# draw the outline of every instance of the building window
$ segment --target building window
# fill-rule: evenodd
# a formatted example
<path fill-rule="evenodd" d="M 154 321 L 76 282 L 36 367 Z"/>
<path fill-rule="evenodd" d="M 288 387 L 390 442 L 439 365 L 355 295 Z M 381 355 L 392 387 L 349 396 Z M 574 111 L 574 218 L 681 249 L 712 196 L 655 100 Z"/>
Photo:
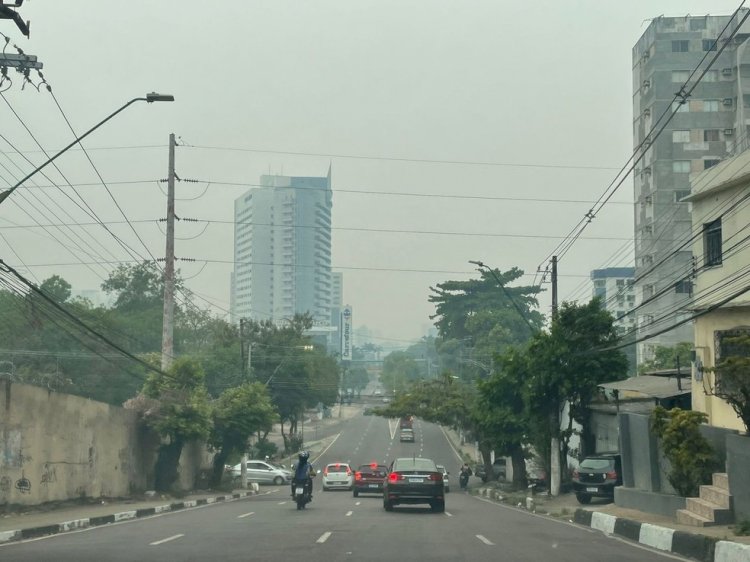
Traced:
<path fill-rule="evenodd" d="M 709 223 L 704 223 L 703 228 L 704 256 L 704 265 L 707 267 L 722 265 L 722 232 L 721 217 Z"/>
<path fill-rule="evenodd" d="M 676 160 L 672 162 L 673 166 L 673 173 L 690 173 L 691 169 L 691 164 L 689 160 Z"/>
<path fill-rule="evenodd" d="M 704 132 L 704 141 L 709 142 L 720 141 L 719 133 L 719 129 L 705 129 Z"/>
<path fill-rule="evenodd" d="M 718 164 L 721 161 L 718 159 L 706 159 L 703 161 L 704 165 L 704 169 L 708 169 Z"/>
<path fill-rule="evenodd" d="M 678 101 L 674 101 L 673 103 L 672 101 L 672 112 L 674 113 L 685 112 L 689 112 L 689 105 L 686 103 Z"/>
<path fill-rule="evenodd" d="M 703 105 L 703 112 L 715 112 L 719 111 L 719 100 L 704 100 Z"/>
<path fill-rule="evenodd" d="M 712 51 L 716 51 L 717 49 L 717 41 L 714 39 L 703 39 L 702 42 L 702 47 L 704 52 Z"/>
<path fill-rule="evenodd" d="M 616 282 L 616 286 L 619 288 L 621 288 L 625 286 L 625 280 L 623 279 L 617 279 Z"/>
<path fill-rule="evenodd" d="M 672 44 L 672 52 L 688 52 L 689 48 L 689 40 L 676 40 L 671 42 Z"/>
<path fill-rule="evenodd" d="M 676 190 L 674 193 L 674 200 L 675 202 L 679 202 L 683 199 L 687 197 L 691 194 L 691 190 Z"/>
<path fill-rule="evenodd" d="M 672 133 L 672 141 L 675 143 L 686 143 L 690 142 L 690 130 L 673 130 Z"/>
<path fill-rule="evenodd" d="M 675 83 L 679 83 L 681 84 L 687 82 L 688 78 L 689 78 L 690 72 L 686 70 L 674 70 L 671 75 L 672 76 L 671 81 Z"/>
<path fill-rule="evenodd" d="M 675 292 L 679 294 L 692 294 L 692 282 L 688 279 L 682 279 L 675 284 Z"/>

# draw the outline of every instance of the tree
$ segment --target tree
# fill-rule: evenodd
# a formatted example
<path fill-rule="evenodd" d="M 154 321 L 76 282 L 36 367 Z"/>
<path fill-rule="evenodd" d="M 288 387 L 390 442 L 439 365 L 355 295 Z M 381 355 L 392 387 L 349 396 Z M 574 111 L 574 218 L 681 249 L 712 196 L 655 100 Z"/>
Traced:
<path fill-rule="evenodd" d="M 184 444 L 192 440 L 207 438 L 211 424 L 209 398 L 204 383 L 205 375 L 199 363 L 192 359 L 181 358 L 176 360 L 167 373 L 152 372 L 145 381 L 141 395 L 127 402 L 125 406 L 139 411 L 143 422 L 158 433 L 164 440 L 159 448 L 155 471 L 155 490 L 160 491 L 169 491 L 177 480 L 179 461 Z"/>
<path fill-rule="evenodd" d="M 408 353 L 404 351 L 394 351 L 385 357 L 383 364 L 383 368 L 380 378 L 381 383 L 386 390 L 396 392 L 405 390 L 409 384 L 425 377 L 421 368 L 414 358 Z"/>
<path fill-rule="evenodd" d="M 57 303 L 64 303 L 71 297 L 71 285 L 63 278 L 57 275 L 53 275 L 53 276 L 43 281 L 39 288 Z"/>
<path fill-rule="evenodd" d="M 733 409 L 744 425 L 746 432 L 750 433 L 750 334 L 741 332 L 736 335 L 722 338 L 723 351 L 727 351 L 714 369 L 716 376 L 716 382 L 711 393 L 727 402 Z"/>
<path fill-rule="evenodd" d="M 362 365 L 348 369 L 346 372 L 343 387 L 346 388 L 352 388 L 359 395 L 365 389 L 369 382 L 369 375 L 366 369 Z"/>
<path fill-rule="evenodd" d="M 221 394 L 214 404 L 212 415 L 213 423 L 209 439 L 209 443 L 217 452 L 214 457 L 213 463 L 212 486 L 218 486 L 221 482 L 225 464 L 230 455 L 244 452 L 246 448 L 249 437 L 256 432 L 263 431 L 268 432 L 277 418 L 277 414 L 270 399 L 266 387 L 257 383 L 247 383 L 227 390 Z"/>
<path fill-rule="evenodd" d="M 641 364 L 638 369 L 639 374 L 662 370 L 675 369 L 679 365 L 683 368 L 689 371 L 693 346 L 693 342 L 682 342 L 672 346 L 656 346 L 654 350 L 654 358 Z"/>
<path fill-rule="evenodd" d="M 627 370 L 627 359 L 619 349 L 613 349 L 620 341 L 610 313 L 603 309 L 599 299 L 594 299 L 583 305 L 564 303 L 549 332 L 541 332 L 535 335 L 526 351 L 529 377 L 524 389 L 526 405 L 530 418 L 530 425 L 539 445 L 548 437 L 561 440 L 563 457 L 565 458 L 574 420 L 582 426 L 580 456 L 587 454 L 587 444 L 590 439 L 590 411 L 588 406 L 597 393 L 600 384 L 624 378 Z M 560 429 L 561 415 L 566 402 L 570 410 L 569 426 L 564 430 Z M 550 474 L 560 469 L 552 466 Z"/>
<path fill-rule="evenodd" d="M 670 464 L 668 480 L 677 493 L 684 497 L 693 497 L 698 495 L 700 485 L 709 483 L 717 464 L 714 450 L 699 430 L 700 425 L 707 421 L 706 413 L 675 408 L 668 411 L 659 405 L 652 413 L 651 418 L 652 430 L 661 440 L 664 453 Z"/>

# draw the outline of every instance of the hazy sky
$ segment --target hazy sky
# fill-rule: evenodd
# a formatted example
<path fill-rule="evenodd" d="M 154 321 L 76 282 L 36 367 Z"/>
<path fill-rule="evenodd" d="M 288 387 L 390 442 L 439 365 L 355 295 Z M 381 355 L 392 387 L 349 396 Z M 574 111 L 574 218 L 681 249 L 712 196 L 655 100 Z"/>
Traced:
<path fill-rule="evenodd" d="M 19 189 L 0 208 L 0 258 L 40 280 L 60 273 L 77 289 L 96 288 L 118 261 L 132 259 L 100 225 L 69 229 L 9 228 L 15 225 L 94 222 L 83 210 L 94 213 L 141 257 L 164 255 L 164 237 L 158 219 L 165 216 L 165 197 L 155 180 L 166 177 L 168 133 L 173 132 L 183 141 L 177 152 L 177 175 L 202 182 L 177 184 L 177 216 L 215 222 L 177 223 L 176 256 L 197 261 L 177 263 L 189 287 L 223 313 L 229 309 L 229 278 L 233 253 L 233 201 L 266 173 L 324 175 L 332 163 L 334 199 L 333 267 L 344 272 L 344 300 L 354 307 L 355 325 L 367 324 L 385 345 L 419 338 L 430 324 L 429 286 L 450 279 L 469 279 L 472 259 L 503 269 L 520 266 L 531 284 L 538 266 L 591 206 L 632 151 L 631 49 L 653 16 L 729 14 L 737 7 L 732 2 L 668 0 L 583 1 L 295 0 L 152 1 L 34 0 L 24 4 L 21 15 L 31 21 L 32 39 L 23 38 L 11 22 L 0 20 L 0 30 L 28 54 L 37 55 L 62 110 L 79 133 L 130 99 L 152 91 L 174 94 L 175 103 L 136 104 L 94 133 L 84 144 L 108 187 L 111 197 L 82 153 L 71 151 L 58 161 L 63 175 L 49 168 L 49 177 L 61 187 Z M 7 185 L 33 168 L 13 150 L 21 150 L 36 165 L 45 159 L 13 110 L 50 154 L 74 138 L 50 94 L 27 86 L 12 72 L 13 85 L 0 100 L 0 185 Z M 627 181 L 560 264 L 560 299 L 589 297 L 589 271 L 605 265 L 632 265 L 632 182 Z M 549 309 L 549 290 L 540 299 L 544 313 Z M 37 175 L 35 184 L 49 187 L 50 181 Z M 118 204 L 138 235 L 125 223 Z"/>

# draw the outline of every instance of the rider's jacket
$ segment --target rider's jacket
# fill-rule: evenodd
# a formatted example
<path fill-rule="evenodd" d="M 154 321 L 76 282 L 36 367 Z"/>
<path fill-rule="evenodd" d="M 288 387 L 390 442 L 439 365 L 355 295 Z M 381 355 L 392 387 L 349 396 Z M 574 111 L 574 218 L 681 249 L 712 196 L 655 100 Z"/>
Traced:
<path fill-rule="evenodd" d="M 303 481 L 310 477 L 313 472 L 313 468 L 311 463 L 305 461 L 298 464 L 295 469 L 294 479 L 297 481 Z"/>

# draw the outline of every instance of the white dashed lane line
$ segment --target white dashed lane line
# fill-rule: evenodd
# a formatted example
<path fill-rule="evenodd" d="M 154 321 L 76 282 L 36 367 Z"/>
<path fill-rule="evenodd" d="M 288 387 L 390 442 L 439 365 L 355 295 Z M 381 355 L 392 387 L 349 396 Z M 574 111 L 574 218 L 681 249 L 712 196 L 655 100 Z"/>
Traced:
<path fill-rule="evenodd" d="M 480 541 L 489 546 L 494 546 L 494 543 L 482 535 L 477 534 L 476 536 Z"/>
<path fill-rule="evenodd" d="M 348 511 L 346 514 L 347 517 L 351 516 L 353 513 L 353 511 Z"/>
<path fill-rule="evenodd" d="M 331 532 L 325 532 L 317 539 L 316 543 L 322 544 L 326 542 L 331 535 Z"/>
<path fill-rule="evenodd" d="M 355 501 L 355 506 L 358 506 L 362 504 L 360 503 L 362 502 L 358 501 L 356 503 Z"/>
<path fill-rule="evenodd" d="M 447 517 L 451 517 L 454 516 L 450 513 L 446 511 L 444 513 Z"/>
<path fill-rule="evenodd" d="M 184 536 L 186 536 L 183 534 L 177 534 L 172 536 L 161 540 L 150 543 L 151 546 L 157 546 L 173 540 L 175 540 Z"/>
<path fill-rule="evenodd" d="M 280 501 L 282 502 L 278 502 L 278 505 L 284 505 L 288 502 L 284 501 Z"/>
<path fill-rule="evenodd" d="M 237 518 L 244 518 L 249 516 L 254 515 L 254 512 L 251 512 L 247 513 L 237 516 Z"/>

